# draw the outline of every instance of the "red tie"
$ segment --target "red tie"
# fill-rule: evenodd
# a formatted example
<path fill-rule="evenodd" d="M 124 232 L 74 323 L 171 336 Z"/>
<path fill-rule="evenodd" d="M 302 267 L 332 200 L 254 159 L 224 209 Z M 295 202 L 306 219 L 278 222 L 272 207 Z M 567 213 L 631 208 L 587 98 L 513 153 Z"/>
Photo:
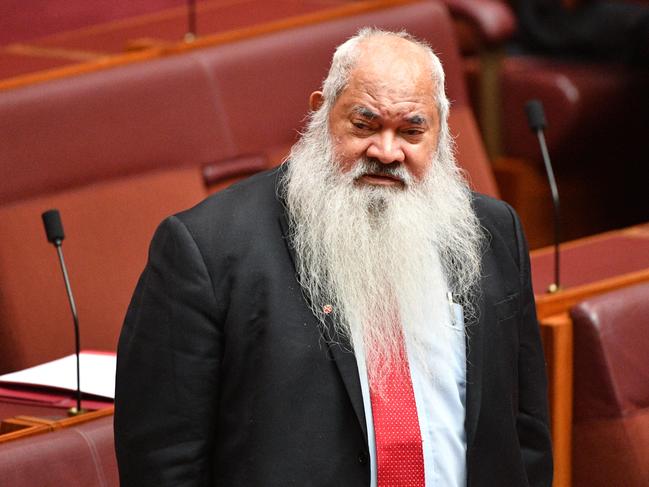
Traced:
<path fill-rule="evenodd" d="M 377 465 L 377 487 L 425 487 L 424 466 L 421 435 L 409 367 L 406 358 L 401 366 L 393 367 L 378 390 L 370 386 L 370 394 L 376 443 Z M 407 357 L 405 350 L 401 356 Z"/>

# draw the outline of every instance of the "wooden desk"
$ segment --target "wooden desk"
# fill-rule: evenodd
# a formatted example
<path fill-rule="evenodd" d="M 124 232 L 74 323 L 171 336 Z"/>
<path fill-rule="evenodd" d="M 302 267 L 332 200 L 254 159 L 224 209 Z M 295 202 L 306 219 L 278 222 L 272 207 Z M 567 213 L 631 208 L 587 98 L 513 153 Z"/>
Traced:
<path fill-rule="evenodd" d="M 630 285 L 649 280 L 649 223 L 564 243 L 561 248 L 561 276 L 562 290 L 553 294 L 547 292 L 548 286 L 552 283 L 554 276 L 553 263 L 554 255 L 551 246 L 531 252 L 532 277 L 536 300 L 537 314 L 540 320 L 550 316 L 566 312 L 576 303 L 588 297 Z"/>

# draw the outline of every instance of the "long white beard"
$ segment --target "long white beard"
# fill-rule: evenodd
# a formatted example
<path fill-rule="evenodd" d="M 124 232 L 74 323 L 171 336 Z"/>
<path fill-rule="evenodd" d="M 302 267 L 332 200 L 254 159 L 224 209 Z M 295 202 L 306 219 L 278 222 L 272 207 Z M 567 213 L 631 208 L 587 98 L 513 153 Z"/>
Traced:
<path fill-rule="evenodd" d="M 446 340 L 450 317 L 446 291 L 450 288 L 456 301 L 463 305 L 466 321 L 474 319 L 475 296 L 480 275 L 481 230 L 471 206 L 470 192 L 455 164 L 449 145 L 438 151 L 424 180 L 415 183 L 403 166 L 394 169 L 405 181 L 405 188 L 358 185 L 354 181 L 368 169 L 382 169 L 380 164 L 361 159 L 350 172 L 343 173 L 334 159 L 326 119 L 319 111 L 314 116 L 301 140 L 293 147 L 281 189 L 289 214 L 291 243 L 295 248 L 300 283 L 315 315 L 325 324 L 325 314 L 330 313 L 336 332 L 348 338 L 353 346 L 362 340 L 370 381 L 380 381 L 389 367 L 402 362 L 402 335 L 408 336 L 408 352 L 420 357 L 423 365 L 429 340 Z"/>

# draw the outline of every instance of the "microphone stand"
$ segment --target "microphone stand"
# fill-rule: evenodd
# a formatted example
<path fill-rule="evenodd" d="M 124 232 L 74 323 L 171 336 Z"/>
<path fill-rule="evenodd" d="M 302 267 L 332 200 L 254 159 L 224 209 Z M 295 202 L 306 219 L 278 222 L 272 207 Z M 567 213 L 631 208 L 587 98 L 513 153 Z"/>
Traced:
<path fill-rule="evenodd" d="M 184 37 L 184 41 L 189 43 L 195 40 L 197 35 L 196 22 L 196 0 L 187 0 L 188 27 L 187 31 Z"/>
<path fill-rule="evenodd" d="M 75 338 L 76 368 L 76 379 L 77 383 L 76 398 L 76 407 L 70 408 L 68 412 L 70 416 L 81 415 L 84 411 L 81 406 L 80 370 L 80 336 L 78 315 L 64 259 L 61 242 L 58 238 L 55 245 L 64 280 L 73 319 Z"/>
<path fill-rule="evenodd" d="M 560 290 L 560 252 L 561 230 L 560 205 L 559 194 L 544 134 L 544 129 L 546 125 L 545 117 L 542 104 L 537 100 L 527 101 L 526 110 L 530 127 L 537 136 L 541 150 L 543 160 L 551 192 L 554 214 L 554 266 L 555 274 L 554 282 L 549 286 L 548 291 L 553 294 Z"/>
<path fill-rule="evenodd" d="M 65 285 L 69 303 L 73 319 L 75 339 L 76 371 L 76 380 L 77 384 L 76 395 L 76 407 L 73 407 L 68 410 L 68 415 L 75 416 L 86 412 L 81 406 L 80 367 L 80 336 L 78 315 L 64 258 L 62 248 L 62 242 L 65 237 L 59 211 L 54 209 L 47 211 L 42 214 L 42 218 L 45 228 L 47 240 L 55 246 Z"/>
<path fill-rule="evenodd" d="M 541 148 L 544 163 L 551 191 L 554 214 L 554 258 L 555 276 L 554 283 L 550 285 L 549 292 L 554 293 L 560 290 L 560 240 L 561 236 L 560 221 L 560 203 L 558 190 L 552 166 L 551 166 L 546 142 L 543 130 L 539 129 L 536 132 Z"/>

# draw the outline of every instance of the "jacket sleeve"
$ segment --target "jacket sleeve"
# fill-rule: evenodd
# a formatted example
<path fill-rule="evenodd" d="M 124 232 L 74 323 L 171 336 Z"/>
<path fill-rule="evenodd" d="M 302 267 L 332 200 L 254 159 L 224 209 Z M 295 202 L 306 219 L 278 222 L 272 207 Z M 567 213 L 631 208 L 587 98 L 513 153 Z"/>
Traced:
<path fill-rule="evenodd" d="M 215 316 L 213 286 L 200 251 L 185 225 L 177 217 L 170 217 L 161 224 L 153 238 L 146 267 L 139 281 L 127 313 L 118 346 L 115 409 L 115 440 L 121 487 L 139 486 L 198 486 L 211 485 L 211 469 L 215 432 L 215 419 L 222 340 L 222 331 Z"/>
<path fill-rule="evenodd" d="M 516 419 L 517 431 L 524 463 L 529 483 L 533 487 L 550 487 L 552 483 L 553 463 L 549 424 L 546 369 L 538 322 L 536 316 L 535 304 L 531 282 L 529 252 L 519 219 L 512 208 L 508 206 L 512 217 L 517 245 L 520 274 L 520 300 L 521 317 L 519 333 L 518 374 L 518 413 Z"/>

